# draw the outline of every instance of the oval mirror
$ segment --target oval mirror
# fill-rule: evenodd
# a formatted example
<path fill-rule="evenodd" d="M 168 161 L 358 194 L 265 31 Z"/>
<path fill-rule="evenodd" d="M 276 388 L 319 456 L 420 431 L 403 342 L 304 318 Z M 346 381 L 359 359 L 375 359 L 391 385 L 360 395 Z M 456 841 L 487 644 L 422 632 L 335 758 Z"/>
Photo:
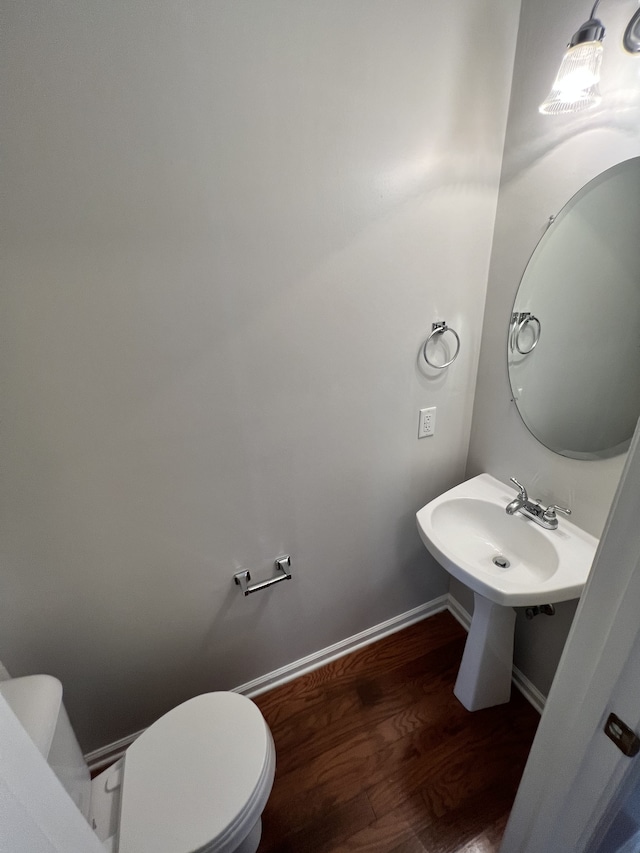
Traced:
<path fill-rule="evenodd" d="M 551 222 L 525 269 L 512 310 L 508 341 L 508 367 L 513 399 L 526 426 L 537 439 L 556 453 L 579 459 L 598 459 L 616 455 L 627 450 L 640 412 L 640 156 L 612 167 L 583 187 Z"/>

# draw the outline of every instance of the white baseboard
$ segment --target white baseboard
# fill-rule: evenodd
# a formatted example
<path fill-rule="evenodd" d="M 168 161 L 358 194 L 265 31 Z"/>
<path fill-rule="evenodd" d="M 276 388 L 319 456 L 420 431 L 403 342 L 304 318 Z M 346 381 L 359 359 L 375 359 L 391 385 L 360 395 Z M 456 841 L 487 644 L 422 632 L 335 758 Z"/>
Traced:
<path fill-rule="evenodd" d="M 448 609 L 450 596 L 446 594 L 341 641 L 248 682 L 232 688 L 232 692 L 237 692 L 252 698 L 314 670 L 426 618 Z M 129 746 L 144 730 L 141 730 L 103 747 L 87 753 L 84 758 L 93 774 L 121 757 Z"/>
<path fill-rule="evenodd" d="M 233 690 L 252 698 L 321 667 L 337 659 L 399 631 L 415 623 L 448 609 L 449 603 L 449 595 L 443 595 L 404 613 L 300 659 L 263 676 L 241 685 Z"/>
<path fill-rule="evenodd" d="M 83 756 L 88 766 L 92 775 L 113 763 L 123 756 L 127 749 L 135 739 L 145 731 L 145 729 L 136 732 L 88 753 Z"/>
<path fill-rule="evenodd" d="M 448 609 L 467 632 L 472 618 L 456 599 L 446 594 L 341 641 L 232 689 L 237 692 L 252 698 L 299 677 L 424 619 Z M 108 765 L 122 756 L 128 747 L 144 730 L 142 730 L 86 754 L 85 759 L 92 773 Z M 514 666 L 513 671 L 513 682 L 537 711 L 542 714 L 546 697 Z"/>
<path fill-rule="evenodd" d="M 459 602 L 449 594 L 448 609 L 449 611 L 464 629 L 468 632 L 471 624 L 471 616 Z"/>
<path fill-rule="evenodd" d="M 514 664 L 512 674 L 512 682 L 539 714 L 543 713 L 546 702 L 546 697 Z"/>

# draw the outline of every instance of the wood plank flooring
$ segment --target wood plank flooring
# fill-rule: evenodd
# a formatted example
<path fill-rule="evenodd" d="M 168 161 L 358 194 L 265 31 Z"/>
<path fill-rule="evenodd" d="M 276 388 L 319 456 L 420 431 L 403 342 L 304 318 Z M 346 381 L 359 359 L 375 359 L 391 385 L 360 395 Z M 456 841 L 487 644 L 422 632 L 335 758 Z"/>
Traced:
<path fill-rule="evenodd" d="M 469 714 L 452 695 L 453 685 L 467 635 L 449 613 L 441 613 L 256 698 L 274 736 L 277 754 L 277 770 L 273 791 L 263 816 L 263 836 L 258 853 L 496 853 L 540 716 L 515 689 L 510 704 Z"/>

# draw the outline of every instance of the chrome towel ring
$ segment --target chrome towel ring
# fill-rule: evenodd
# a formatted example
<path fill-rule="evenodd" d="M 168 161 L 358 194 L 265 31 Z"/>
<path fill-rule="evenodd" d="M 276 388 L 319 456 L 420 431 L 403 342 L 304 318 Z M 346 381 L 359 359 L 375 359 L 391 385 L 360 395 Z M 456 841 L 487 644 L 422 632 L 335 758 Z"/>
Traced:
<path fill-rule="evenodd" d="M 446 321 L 437 321 L 432 324 L 432 330 L 425 342 L 423 348 L 423 356 L 428 365 L 436 369 L 443 369 L 449 366 L 454 362 L 458 355 L 460 350 L 460 339 L 458 333 L 452 328 L 446 325 Z M 443 335 L 448 331 L 456 338 L 456 348 L 452 357 L 447 361 L 442 364 L 436 364 L 431 361 L 427 354 L 427 348 L 431 340 L 438 335 Z"/>
<path fill-rule="evenodd" d="M 541 324 L 539 319 L 534 315 L 529 312 L 514 312 L 512 316 L 511 352 L 515 350 L 522 355 L 526 355 L 532 352 L 539 342 L 541 331 Z M 520 344 L 520 337 L 522 333 L 529 324 L 537 324 L 531 327 L 532 341 L 529 348 L 523 349 Z"/>

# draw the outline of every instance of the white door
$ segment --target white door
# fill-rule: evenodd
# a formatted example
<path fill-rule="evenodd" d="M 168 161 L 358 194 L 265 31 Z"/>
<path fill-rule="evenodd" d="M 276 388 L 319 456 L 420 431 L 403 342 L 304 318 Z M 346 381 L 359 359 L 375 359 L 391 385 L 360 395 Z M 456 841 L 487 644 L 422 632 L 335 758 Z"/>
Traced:
<path fill-rule="evenodd" d="M 640 784 L 640 756 L 628 758 L 602 730 L 612 712 L 640 735 L 640 433 L 637 429 L 597 554 L 554 680 L 499 853 L 640 853 L 640 842 L 634 839 L 633 819 L 639 814 Z"/>
<path fill-rule="evenodd" d="M 632 771 L 626 778 L 619 792 L 620 796 L 615 797 L 605 815 L 601 825 L 594 835 L 588 847 L 588 853 L 638 853 L 640 846 L 640 762 L 634 762 Z"/>

